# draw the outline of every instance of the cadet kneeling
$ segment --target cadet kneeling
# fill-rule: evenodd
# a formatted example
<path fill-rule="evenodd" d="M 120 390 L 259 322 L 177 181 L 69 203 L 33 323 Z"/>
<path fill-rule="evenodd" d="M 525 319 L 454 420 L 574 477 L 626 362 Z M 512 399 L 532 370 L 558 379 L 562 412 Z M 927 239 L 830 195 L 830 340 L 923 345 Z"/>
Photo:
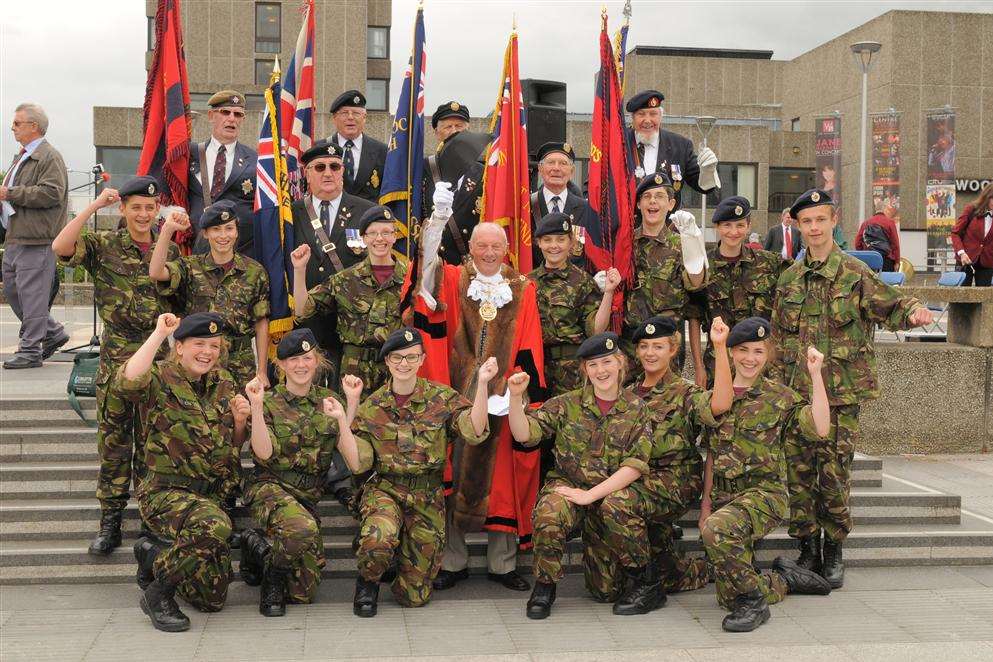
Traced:
<path fill-rule="evenodd" d="M 733 612 L 722 621 L 724 631 L 745 632 L 756 629 L 770 619 L 769 605 L 781 601 L 787 593 L 827 595 L 832 589 L 825 579 L 781 556 L 774 560 L 771 573 L 759 574 L 754 566 L 754 544 L 784 522 L 789 514 L 784 440 L 798 434 L 811 441 L 828 437 L 831 427 L 828 401 L 821 373 L 824 356 L 811 346 L 805 359 L 811 380 L 811 404 L 806 404 L 797 392 L 762 375 L 770 354 L 770 324 L 761 317 L 750 317 L 734 326 L 727 339 L 734 368 L 734 399 L 730 410 L 722 416 L 708 417 L 703 410 L 702 422 L 711 429 L 705 437 L 708 450 L 699 524 L 701 536 L 713 569 L 719 604 Z"/>

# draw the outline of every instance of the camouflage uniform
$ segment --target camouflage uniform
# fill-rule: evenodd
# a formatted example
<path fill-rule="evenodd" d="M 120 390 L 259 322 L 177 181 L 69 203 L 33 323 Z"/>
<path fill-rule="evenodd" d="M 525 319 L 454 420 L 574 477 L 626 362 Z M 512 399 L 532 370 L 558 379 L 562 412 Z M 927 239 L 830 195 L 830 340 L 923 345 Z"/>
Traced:
<path fill-rule="evenodd" d="M 702 489 L 702 460 L 695 444 L 702 425 L 697 411 L 710 406 L 710 394 L 669 370 L 643 398 L 654 424 L 648 473 L 633 486 L 641 499 L 642 511 L 649 523 L 648 529 L 652 558 L 657 559 L 663 574 L 663 585 L 667 593 L 703 588 L 710 581 L 706 560 L 702 558 L 686 558 L 674 539 L 672 527 L 686 514 L 699 497 Z"/>
<path fill-rule="evenodd" d="M 312 602 L 321 578 L 321 569 L 325 566 L 324 549 L 317 507 L 322 495 L 324 474 L 328 471 L 337 442 L 338 429 L 336 421 L 323 413 L 323 399 L 331 395 L 331 391 L 313 385 L 306 396 L 296 396 L 289 392 L 283 383 L 266 393 L 264 400 L 264 417 L 273 449 L 272 455 L 266 460 L 255 457 L 254 475 L 246 480 L 243 501 L 250 509 L 255 523 L 263 529 L 272 549 L 268 562 L 273 566 L 287 569 L 287 599 L 295 604 Z"/>
<path fill-rule="evenodd" d="M 389 333 L 401 327 L 399 298 L 408 264 L 403 258 L 396 259 L 392 276 L 380 286 L 373 273 L 371 263 L 367 256 L 363 261 L 333 276 L 310 290 L 308 300 L 300 320 L 321 316 L 336 320 L 337 334 L 343 344 L 340 375 L 352 374 L 362 378 L 365 389 L 371 393 L 380 387 L 390 375 L 383 362 L 378 359 L 378 352 Z"/>
<path fill-rule="evenodd" d="M 391 587 L 398 604 L 410 607 L 422 606 L 430 600 L 433 580 L 440 569 L 445 541 L 445 505 L 442 480 L 449 436 L 456 435 L 472 446 L 481 443 L 489 436 L 488 426 L 481 436 L 475 434 L 470 417 L 471 403 L 451 388 L 419 377 L 406 405 L 398 408 L 389 381 L 362 403 L 352 424 L 359 455 L 358 473 L 374 470 L 373 476 L 363 489 L 360 503 L 361 521 L 357 558 L 359 574 L 367 581 L 377 581 L 396 559 L 398 574 Z"/>
<path fill-rule="evenodd" d="M 544 348 L 546 384 L 550 395 L 559 395 L 580 387 L 582 380 L 575 352 L 584 339 L 593 334 L 593 326 L 602 295 L 592 278 L 581 268 L 567 262 L 563 268 L 551 270 L 543 265 L 527 275 L 536 285 L 537 301 L 541 323 Z"/>
<path fill-rule="evenodd" d="M 159 295 L 147 271 L 152 250 L 141 251 L 126 228 L 116 231 L 84 234 L 77 239 L 75 255 L 60 260 L 68 267 L 82 266 L 93 278 L 96 305 L 104 326 L 100 342 L 100 363 L 96 378 L 98 433 L 98 449 L 100 464 L 96 495 L 103 510 L 122 510 L 126 507 L 133 473 L 136 487 L 144 474 L 141 424 L 135 407 L 107 387 L 119 367 L 129 359 L 151 333 L 160 314 L 174 310 L 174 301 Z M 179 257 L 176 244 L 170 244 L 168 256 L 171 260 Z M 152 243 L 156 241 L 157 233 L 153 232 Z"/>
<path fill-rule="evenodd" d="M 718 601 L 725 609 L 731 609 L 736 596 L 758 589 L 770 605 L 781 601 L 787 592 L 787 584 L 779 573 L 759 574 L 754 567 L 754 544 L 784 522 L 789 512 L 784 444 L 796 436 L 812 441 L 818 439 L 810 407 L 794 390 L 761 376 L 745 393 L 734 398 L 731 410 L 715 419 L 708 404 L 699 401 L 697 411 L 700 421 L 711 429 L 704 435 L 705 443 L 713 457 L 712 513 L 704 524 L 713 534 L 713 544 L 704 543 L 716 581 Z"/>
<path fill-rule="evenodd" d="M 879 396 L 874 349 L 874 326 L 881 325 L 893 330 L 910 328 L 909 318 L 913 310 L 922 305 L 917 299 L 902 296 L 896 288 L 886 285 L 860 261 L 835 247 L 824 262 L 813 262 L 809 253 L 804 260 L 796 262 L 781 275 L 778 284 L 778 295 L 772 317 L 772 338 L 775 348 L 771 376 L 801 393 L 809 393 L 810 381 L 804 356 L 807 346 L 814 346 L 825 355 L 823 373 L 831 410 L 833 437 L 817 444 L 791 444 L 788 448 L 790 480 L 791 536 L 804 537 L 816 534 L 822 529 L 830 540 L 840 542 L 846 538 L 853 525 L 849 504 L 850 480 L 860 403 Z"/>
<path fill-rule="evenodd" d="M 228 330 L 228 357 L 222 361 L 240 389 L 256 375 L 256 358 L 252 347 L 256 321 L 269 317 L 269 281 L 265 269 L 257 262 L 240 254 L 235 254 L 233 266 L 227 270 L 214 262 L 212 256 L 208 253 L 183 257 L 167 264 L 170 280 L 158 282 L 160 295 L 178 295 L 185 315 L 196 312 L 216 312 L 223 317 Z"/>
<path fill-rule="evenodd" d="M 215 369 L 196 382 L 189 381 L 183 368 L 176 361 L 167 359 L 156 363 L 147 373 L 133 380 L 124 378 L 124 365 L 119 369 L 113 387 L 121 397 L 138 405 L 147 433 L 143 457 L 148 471 L 139 489 L 139 511 L 145 525 L 155 536 L 173 544 L 157 555 L 153 568 L 155 578 L 175 586 L 182 597 L 202 611 L 217 611 L 223 607 L 231 574 L 231 563 L 228 539 L 231 533 L 231 520 L 221 507 L 221 494 L 224 485 L 232 479 L 231 468 L 238 460 L 240 450 L 233 442 L 233 419 L 228 402 L 238 391 L 228 371 Z"/>
<path fill-rule="evenodd" d="M 763 250 L 755 250 L 743 245 L 739 260 L 730 261 L 720 255 L 716 245 L 708 251 L 710 270 L 709 284 L 704 292 L 706 305 L 702 310 L 687 311 L 687 316 L 700 319 L 703 329 L 709 329 L 714 318 L 719 316 L 729 328 L 748 317 L 757 316 L 770 319 L 776 294 L 776 284 L 784 265 L 780 255 Z M 704 355 L 708 384 L 713 384 L 714 372 L 714 356 L 712 347 L 708 342 Z"/>
<path fill-rule="evenodd" d="M 587 386 L 548 400 L 539 408 L 526 411 L 530 429 L 528 445 L 535 446 L 544 439 L 554 439 L 555 466 L 539 493 L 533 514 L 534 572 L 537 580 L 546 584 L 559 582 L 565 574 L 562 565 L 565 544 L 571 532 L 581 526 L 584 540 L 584 572 L 586 587 L 596 600 L 615 601 L 624 588 L 620 568 L 640 568 L 649 565 L 650 556 L 645 519 L 639 511 L 639 499 L 633 484 L 587 506 L 574 505 L 554 490 L 559 486 L 590 489 L 608 478 L 622 466 L 630 466 L 647 475 L 652 432 L 649 415 L 644 404 L 632 391 L 624 388 L 606 416 L 601 414 L 591 386 Z"/>

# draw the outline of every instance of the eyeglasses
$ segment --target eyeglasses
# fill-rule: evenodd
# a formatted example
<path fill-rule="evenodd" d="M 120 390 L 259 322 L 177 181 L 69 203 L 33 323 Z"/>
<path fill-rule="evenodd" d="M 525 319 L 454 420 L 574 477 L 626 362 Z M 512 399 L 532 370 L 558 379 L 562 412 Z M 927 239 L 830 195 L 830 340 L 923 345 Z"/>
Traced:
<path fill-rule="evenodd" d="M 24 121 L 20 121 L 14 120 L 12 123 L 15 128 L 24 124 L 37 124 L 37 122 L 29 120 Z"/>
<path fill-rule="evenodd" d="M 404 355 L 393 353 L 386 357 L 388 362 L 394 366 L 398 366 L 405 362 L 409 365 L 416 365 L 421 360 L 424 355 L 423 353 Z"/>
<path fill-rule="evenodd" d="M 365 110 L 357 109 L 359 110 L 341 110 L 337 111 L 334 115 L 339 116 L 346 118 L 354 118 L 356 119 L 364 117 L 366 114 Z"/>
<path fill-rule="evenodd" d="M 237 118 L 241 119 L 245 117 L 245 112 L 238 110 L 234 110 L 223 108 L 216 111 L 225 117 L 233 116 Z"/>
<path fill-rule="evenodd" d="M 384 231 L 372 232 L 367 231 L 364 235 L 373 239 L 382 238 L 388 239 L 395 236 L 396 234 L 395 230 L 388 230 Z"/>
<path fill-rule="evenodd" d="M 666 191 L 662 191 L 651 193 L 647 192 L 643 194 L 641 199 L 652 200 L 668 201 L 670 197 Z"/>
<path fill-rule="evenodd" d="M 343 169 L 343 163 L 333 162 L 331 163 L 317 163 L 310 166 L 309 167 L 316 172 L 321 173 L 328 169 L 333 172 L 337 172 Z"/>

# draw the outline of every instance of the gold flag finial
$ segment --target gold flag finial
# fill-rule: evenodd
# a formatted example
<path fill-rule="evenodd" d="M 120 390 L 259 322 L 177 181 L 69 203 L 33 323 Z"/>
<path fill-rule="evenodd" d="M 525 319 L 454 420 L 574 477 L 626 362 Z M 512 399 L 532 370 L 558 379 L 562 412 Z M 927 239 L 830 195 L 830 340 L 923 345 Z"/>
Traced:
<path fill-rule="evenodd" d="M 626 0 L 623 11 L 623 15 L 625 19 L 625 23 L 628 24 L 632 15 L 631 0 Z"/>

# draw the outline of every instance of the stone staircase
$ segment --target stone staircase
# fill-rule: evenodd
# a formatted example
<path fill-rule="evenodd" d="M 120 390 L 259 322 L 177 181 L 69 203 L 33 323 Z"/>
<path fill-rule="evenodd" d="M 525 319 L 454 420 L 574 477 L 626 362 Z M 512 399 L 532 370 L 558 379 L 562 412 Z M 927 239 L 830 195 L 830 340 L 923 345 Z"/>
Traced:
<path fill-rule="evenodd" d="M 125 544 L 107 558 L 90 557 L 85 550 L 99 522 L 99 506 L 94 496 L 98 463 L 95 430 L 84 426 L 62 398 L 3 399 L 0 409 L 0 584 L 120 582 L 133 581 L 135 567 L 130 547 L 140 527 L 136 504 L 129 504 L 124 521 Z M 856 456 L 852 500 L 857 525 L 845 548 L 846 561 L 852 565 L 921 565 L 993 563 L 993 521 L 961 511 L 961 497 L 943 493 L 884 474 L 882 459 Z M 324 574 L 331 576 L 353 576 L 356 570 L 351 544 L 357 523 L 335 500 L 324 500 L 319 507 L 328 563 Z M 796 547 L 782 529 L 765 538 L 759 549 L 759 560 L 765 562 Z M 702 552 L 696 528 L 697 512 L 689 512 L 682 523 L 685 530 L 684 545 L 691 554 Z M 485 537 L 470 536 L 471 566 L 482 573 L 485 565 Z M 575 540 L 569 546 L 568 566 L 574 571 L 580 570 L 581 545 Z M 522 569 L 530 567 L 530 554 L 523 554 L 519 562 Z M 243 509 L 237 516 L 241 526 L 251 525 Z"/>

